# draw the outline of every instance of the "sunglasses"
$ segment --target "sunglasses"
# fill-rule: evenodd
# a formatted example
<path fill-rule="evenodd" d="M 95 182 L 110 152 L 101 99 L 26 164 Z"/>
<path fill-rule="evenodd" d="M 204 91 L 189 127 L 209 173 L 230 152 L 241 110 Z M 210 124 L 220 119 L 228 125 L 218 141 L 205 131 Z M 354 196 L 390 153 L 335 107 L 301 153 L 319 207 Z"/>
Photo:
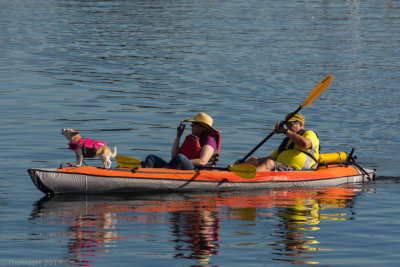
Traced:
<path fill-rule="evenodd" d="M 297 121 L 292 121 L 294 122 L 286 122 L 287 125 L 290 126 L 301 123 Z"/>

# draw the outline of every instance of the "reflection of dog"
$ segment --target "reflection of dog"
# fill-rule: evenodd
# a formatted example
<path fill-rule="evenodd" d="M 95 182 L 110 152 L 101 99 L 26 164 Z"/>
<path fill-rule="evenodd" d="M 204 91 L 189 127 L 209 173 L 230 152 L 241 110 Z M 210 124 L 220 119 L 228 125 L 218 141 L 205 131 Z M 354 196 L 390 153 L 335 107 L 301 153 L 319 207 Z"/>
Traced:
<path fill-rule="evenodd" d="M 105 168 L 111 168 L 111 162 L 110 157 L 115 158 L 117 153 L 116 147 L 115 146 L 113 154 L 110 149 L 105 142 L 102 142 L 90 139 L 83 138 L 79 135 L 79 131 L 71 129 L 62 129 L 62 134 L 70 141 L 69 145 L 69 149 L 74 150 L 77 158 L 76 162 L 76 166 L 81 166 L 83 158 L 94 158 L 95 156 L 99 156 Z"/>

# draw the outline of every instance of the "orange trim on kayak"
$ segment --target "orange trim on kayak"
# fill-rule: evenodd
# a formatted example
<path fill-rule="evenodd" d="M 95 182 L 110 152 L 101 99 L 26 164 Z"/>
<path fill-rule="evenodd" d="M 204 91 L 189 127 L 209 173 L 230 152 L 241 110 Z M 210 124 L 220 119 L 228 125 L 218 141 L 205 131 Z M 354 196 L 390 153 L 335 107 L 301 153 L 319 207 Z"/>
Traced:
<path fill-rule="evenodd" d="M 225 178 L 230 180 L 232 178 L 238 179 L 242 181 L 249 181 L 238 177 L 232 172 L 222 171 L 204 171 L 182 170 L 155 168 L 127 169 L 129 168 L 114 169 L 108 170 L 107 169 L 90 166 L 83 166 L 81 167 L 66 167 L 58 170 L 59 172 L 64 173 L 76 173 L 83 174 L 106 177 L 130 178 L 159 179 L 186 180 L 195 180 L 193 179 L 204 181 L 220 181 Z"/>
<path fill-rule="evenodd" d="M 276 172 L 259 172 L 254 179 L 245 179 L 238 176 L 233 172 L 213 170 L 202 170 L 198 171 L 186 170 L 162 169 L 150 168 L 142 168 L 134 170 L 128 169 L 113 169 L 109 170 L 92 166 L 72 167 L 67 167 L 57 170 L 61 173 L 76 173 L 96 176 L 109 177 L 147 179 L 160 179 L 183 180 L 210 181 L 217 182 L 221 181 L 238 182 L 244 182 L 248 183 L 257 182 L 275 181 L 284 182 L 306 181 L 324 179 L 354 176 L 360 174 L 354 166 L 341 166 L 337 165 L 328 167 L 322 166 L 315 171 Z"/>
<path fill-rule="evenodd" d="M 314 180 L 334 178 L 354 176 L 360 174 L 357 169 L 353 166 L 343 166 L 337 165 L 335 166 L 328 166 L 330 167 L 321 166 L 315 171 L 306 171 L 284 172 L 265 172 L 257 173 L 256 177 L 252 180 L 265 181 L 280 181 L 284 180 L 291 181 L 297 181 Z"/>

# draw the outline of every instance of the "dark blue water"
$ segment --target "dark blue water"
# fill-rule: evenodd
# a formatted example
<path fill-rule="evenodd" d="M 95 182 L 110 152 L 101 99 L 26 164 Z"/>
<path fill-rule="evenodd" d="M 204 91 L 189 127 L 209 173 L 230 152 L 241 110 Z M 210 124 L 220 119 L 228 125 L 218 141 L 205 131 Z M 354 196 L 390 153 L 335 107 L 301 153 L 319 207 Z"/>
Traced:
<path fill-rule="evenodd" d="M 400 164 L 399 139 L 400 57 L 398 46 L 400 42 L 400 4 L 396 1 L 164 1 L 46 1 L 0 0 L 0 148 L 3 154 L 0 165 L 0 265 L 62 265 L 125 266 L 132 263 L 142 266 L 257 266 L 302 264 L 375 266 L 397 264 L 399 257 L 399 190 Z M 274 123 L 303 103 L 313 88 L 330 72 L 335 80 L 320 97 L 302 111 L 306 118 L 306 127 L 318 131 L 324 152 L 350 151 L 354 146 L 360 165 L 378 169 L 376 183 L 353 187 L 246 192 L 231 194 L 167 195 L 81 196 L 48 198 L 35 188 L 26 171 L 29 167 L 55 167 L 64 162 L 74 162 L 74 155 L 67 149 L 67 140 L 60 134 L 61 128 L 80 129 L 83 136 L 106 141 L 111 146 L 117 146 L 120 155 L 142 158 L 152 152 L 167 159 L 178 122 L 203 111 L 214 117 L 214 126 L 223 133 L 220 165 L 225 166 L 244 156 L 272 130 Z M 259 156 L 268 155 L 282 139 L 275 135 L 254 154 Z M 98 159 L 86 163 L 99 166 Z"/>

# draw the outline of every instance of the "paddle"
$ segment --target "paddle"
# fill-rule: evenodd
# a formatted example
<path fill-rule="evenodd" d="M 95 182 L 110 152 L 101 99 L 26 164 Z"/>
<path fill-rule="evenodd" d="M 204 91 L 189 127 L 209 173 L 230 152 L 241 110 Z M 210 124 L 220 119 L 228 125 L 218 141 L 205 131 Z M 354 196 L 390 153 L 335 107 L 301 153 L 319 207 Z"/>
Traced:
<path fill-rule="evenodd" d="M 235 165 L 226 167 L 228 168 L 220 167 L 203 167 L 199 169 L 210 170 L 217 170 L 228 171 L 233 172 L 238 176 L 245 179 L 253 179 L 256 175 L 256 168 L 254 165 L 248 164 L 237 164 Z"/>
<path fill-rule="evenodd" d="M 252 179 L 254 178 L 256 174 L 256 167 L 250 164 L 238 164 L 236 165 L 230 166 L 226 168 L 220 167 L 203 167 L 200 169 L 209 170 L 223 170 L 233 172 L 240 177 L 246 179 Z M 119 167 L 126 168 L 137 168 L 141 166 L 141 160 L 125 156 L 117 155 L 116 158 L 117 164 L 118 162 Z"/>
<path fill-rule="evenodd" d="M 309 105 L 325 91 L 333 80 L 333 78 L 332 74 L 330 74 L 324 78 L 310 93 L 304 103 L 297 108 L 283 123 L 283 124 L 287 122 L 288 121 L 303 108 Z M 244 157 L 240 160 L 239 159 L 239 163 L 243 162 L 251 155 L 262 145 L 276 132 L 274 131 L 273 131 L 265 138 L 255 147 Z"/>
<path fill-rule="evenodd" d="M 117 155 L 115 158 L 117 162 L 119 167 L 126 168 L 137 168 L 141 166 L 141 160 L 125 156 Z"/>

